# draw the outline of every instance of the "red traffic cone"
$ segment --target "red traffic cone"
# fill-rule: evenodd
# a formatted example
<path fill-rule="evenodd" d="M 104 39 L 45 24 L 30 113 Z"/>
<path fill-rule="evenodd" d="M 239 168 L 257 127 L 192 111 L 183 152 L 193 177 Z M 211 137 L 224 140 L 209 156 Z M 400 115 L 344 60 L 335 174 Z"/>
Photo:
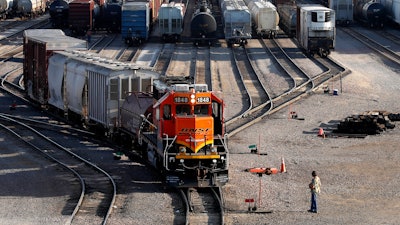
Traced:
<path fill-rule="evenodd" d="M 281 161 L 281 173 L 286 173 L 287 172 L 286 169 L 284 159 L 282 156 Z"/>
<path fill-rule="evenodd" d="M 321 128 L 320 127 L 318 134 L 318 136 L 325 138 L 325 134 L 323 129 Z"/>

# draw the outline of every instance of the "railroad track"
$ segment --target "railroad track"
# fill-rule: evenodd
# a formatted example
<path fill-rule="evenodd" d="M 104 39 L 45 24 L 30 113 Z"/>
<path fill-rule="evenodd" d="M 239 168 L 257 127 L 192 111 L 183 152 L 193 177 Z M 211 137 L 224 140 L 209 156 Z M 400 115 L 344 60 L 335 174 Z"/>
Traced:
<path fill-rule="evenodd" d="M 176 47 L 175 44 L 164 44 L 159 56 L 155 65 L 155 70 L 161 74 L 161 75 L 165 76 L 167 72 L 173 53 Z"/>
<path fill-rule="evenodd" d="M 279 94 L 273 98 L 267 97 L 264 102 L 256 107 L 252 105 L 246 113 L 240 116 L 237 116 L 226 122 L 226 129 L 228 133 L 228 138 L 258 122 L 270 115 L 304 97 L 314 91 L 327 81 L 345 75 L 350 72 L 330 58 L 312 58 L 321 65 L 326 68 L 326 71 L 316 76 L 309 75 L 299 68 L 284 51 L 275 40 L 263 40 L 262 44 L 285 72 L 286 76 L 291 77 L 291 88 L 288 90 Z M 249 97 L 254 94 L 249 93 Z"/>
<path fill-rule="evenodd" d="M 396 64 L 400 64 L 400 55 L 397 53 L 380 44 L 374 40 L 368 37 L 353 29 L 349 28 L 341 28 L 344 32 L 348 34 L 358 40 L 365 45 L 374 51 L 382 57 L 383 57 L 396 63 Z"/>
<path fill-rule="evenodd" d="M 203 84 L 207 84 L 209 89 L 212 90 L 211 76 L 210 61 L 210 57 L 211 51 L 209 47 L 197 47 L 195 64 L 195 68 L 194 77 L 195 83 Z"/>
<path fill-rule="evenodd" d="M 186 189 L 179 189 L 181 196 L 186 208 L 185 213 L 185 225 L 208 224 L 224 224 L 224 210 L 222 194 L 221 188 L 190 188 Z"/>
<path fill-rule="evenodd" d="M 1 128 L 6 130 L 26 143 L 34 149 L 40 152 L 52 161 L 57 163 L 69 170 L 77 177 L 81 186 L 81 192 L 78 194 L 74 194 L 64 208 L 64 212 L 70 212 L 71 214 L 67 224 L 86 224 L 89 220 L 91 224 L 106 224 L 116 198 L 116 185 L 112 177 L 99 167 L 81 157 L 59 143 L 63 137 L 60 137 L 60 130 L 65 128 L 60 127 L 58 131 L 54 133 L 45 128 L 41 131 L 26 123 L 26 121 L 20 121 L 16 117 L 12 118 L 2 113 L 0 116 L 1 123 L 0 124 Z M 36 123 L 30 119 L 29 123 Z M 43 123 L 39 123 L 43 128 Z"/>

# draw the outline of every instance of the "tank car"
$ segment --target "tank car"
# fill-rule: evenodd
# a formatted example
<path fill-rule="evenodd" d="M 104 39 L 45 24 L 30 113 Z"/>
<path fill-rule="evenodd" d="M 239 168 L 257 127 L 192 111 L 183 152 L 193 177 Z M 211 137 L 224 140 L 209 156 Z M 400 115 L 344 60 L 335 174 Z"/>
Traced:
<path fill-rule="evenodd" d="M 126 44 L 130 46 L 135 45 L 133 44 L 139 45 L 143 43 L 148 40 L 149 36 L 151 20 L 151 13 L 149 5 L 147 2 L 127 2 L 122 5 L 121 31 L 122 37 Z"/>
<path fill-rule="evenodd" d="M 52 2 L 51 2 L 48 8 L 50 16 L 50 19 L 52 23 L 53 28 L 63 28 L 68 27 L 69 7 L 69 0 L 56 0 Z"/>
<path fill-rule="evenodd" d="M 121 19 L 122 7 L 122 3 L 119 2 L 115 0 L 113 0 L 105 3 L 101 9 L 101 12 L 99 17 L 98 20 L 95 25 L 95 29 L 100 30 L 105 30 L 108 32 L 118 33 L 121 29 Z"/>
<path fill-rule="evenodd" d="M 353 23 L 353 16 L 354 12 L 353 7 L 353 0 L 328 0 L 327 4 L 326 6 L 334 10 L 335 10 L 336 24 L 338 25 L 347 26 Z"/>
<path fill-rule="evenodd" d="M 158 17 L 158 23 L 159 31 L 163 41 L 171 41 L 175 42 L 179 40 L 182 32 L 183 32 L 183 22 L 186 10 L 185 5 L 181 2 L 171 2 L 162 4 L 159 10 Z"/>
<path fill-rule="evenodd" d="M 297 21 L 297 6 L 294 4 L 281 4 L 277 6 L 277 8 L 280 18 L 279 25 L 280 27 L 287 35 L 291 37 L 295 37 L 296 33 Z"/>
<path fill-rule="evenodd" d="M 316 53 L 322 57 L 326 57 L 330 54 L 330 50 L 335 48 L 336 31 L 335 24 L 335 11 L 329 8 L 325 7 L 321 5 L 303 4 L 305 5 L 298 5 L 297 12 L 297 24 L 298 24 L 296 33 L 298 41 L 300 45 L 308 54 L 312 56 Z"/>
<path fill-rule="evenodd" d="M 383 28 L 385 23 L 386 15 L 384 6 L 381 3 L 370 0 L 364 1 L 366 0 L 358 0 L 357 3 L 355 10 L 355 16 L 357 20 L 366 25 L 372 28 Z"/>
<path fill-rule="evenodd" d="M 229 47 L 235 44 L 243 45 L 247 44 L 247 40 L 252 38 L 251 34 L 252 24 L 250 11 L 243 0 L 220 0 L 220 5 L 223 17 L 223 22 L 225 38 Z"/>
<path fill-rule="evenodd" d="M 152 96 L 139 93 L 134 93 L 125 100 L 121 110 L 121 132 L 134 135 L 129 136 L 125 135 L 123 143 L 135 143 L 135 149 L 153 166 L 163 174 L 167 185 L 178 187 L 209 187 L 222 186 L 228 182 L 228 152 L 226 139 L 224 134 L 223 101 L 212 92 L 208 90 L 207 85 L 201 84 L 176 83 L 171 85 L 166 82 L 154 81 L 154 86 Z M 132 138 L 126 141 L 125 138 Z"/>
<path fill-rule="evenodd" d="M 74 35 L 82 35 L 86 34 L 90 30 L 94 30 L 96 22 L 100 14 L 100 7 L 95 1 L 91 0 L 74 0 L 69 3 L 69 12 L 68 23 L 70 29 Z"/>
<path fill-rule="evenodd" d="M 206 0 L 202 0 L 198 2 L 197 7 L 192 17 L 190 25 L 191 34 L 191 38 L 194 44 L 197 45 L 204 43 L 206 43 L 211 46 L 216 38 L 217 26 L 217 22 L 210 9 L 210 6 Z"/>
<path fill-rule="evenodd" d="M 400 1 L 398 0 L 380 0 L 380 3 L 383 4 L 387 15 L 388 20 L 395 24 L 395 25 L 400 26 Z"/>
<path fill-rule="evenodd" d="M 14 4 L 14 0 L 0 0 L 0 19 L 6 19 L 9 12 L 10 13 L 12 11 Z"/>
<path fill-rule="evenodd" d="M 251 13 L 253 27 L 256 32 L 258 36 L 265 38 L 271 38 L 275 37 L 279 28 L 279 17 L 276 6 L 270 2 L 262 0 L 245 0 L 246 3 Z"/>
<path fill-rule="evenodd" d="M 45 13 L 46 9 L 46 0 L 17 0 L 14 4 L 14 12 L 13 12 L 16 16 L 25 17 L 33 17 Z"/>

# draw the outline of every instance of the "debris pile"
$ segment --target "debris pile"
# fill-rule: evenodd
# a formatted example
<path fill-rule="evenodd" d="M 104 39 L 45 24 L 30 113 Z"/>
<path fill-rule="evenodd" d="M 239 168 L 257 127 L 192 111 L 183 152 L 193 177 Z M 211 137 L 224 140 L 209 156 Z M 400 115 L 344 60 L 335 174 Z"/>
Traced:
<path fill-rule="evenodd" d="M 379 134 L 387 129 L 392 129 L 396 126 L 390 121 L 400 121 L 400 114 L 393 114 L 386 111 L 367 111 L 363 113 L 358 115 L 353 115 L 346 118 L 339 123 L 334 133 L 360 134 L 365 134 L 370 135 Z"/>

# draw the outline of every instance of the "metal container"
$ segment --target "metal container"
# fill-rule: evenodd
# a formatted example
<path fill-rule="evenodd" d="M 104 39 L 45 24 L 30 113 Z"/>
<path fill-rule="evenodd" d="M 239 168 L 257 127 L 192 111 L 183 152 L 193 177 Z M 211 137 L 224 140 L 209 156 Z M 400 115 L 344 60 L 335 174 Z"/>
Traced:
<path fill-rule="evenodd" d="M 48 83 L 50 95 L 49 104 L 62 110 L 67 113 L 71 111 L 75 114 L 79 115 L 89 124 L 101 124 L 106 130 L 114 127 L 118 122 L 119 110 L 126 96 L 132 92 L 151 91 L 152 80 L 159 77 L 157 73 L 140 69 L 134 65 L 103 58 L 98 55 L 91 54 L 86 52 L 70 51 L 56 51 L 49 59 L 48 71 L 51 76 Z"/>
<path fill-rule="evenodd" d="M 5 19 L 9 11 L 10 12 L 12 9 L 14 4 L 14 0 L 0 0 L 0 18 L 1 18 Z"/>
<path fill-rule="evenodd" d="M 276 8 L 271 2 L 259 0 L 245 0 L 246 3 L 251 13 L 253 23 L 253 27 L 255 28 L 256 33 L 260 36 L 264 38 L 270 38 L 275 37 L 277 32 L 279 28 L 278 26 L 279 22 L 279 16 Z"/>
<path fill-rule="evenodd" d="M 102 8 L 102 12 L 100 16 L 99 17 L 98 22 L 96 22 L 96 28 L 106 30 L 110 32 L 120 32 L 121 28 L 121 22 L 122 4 L 119 2 L 114 2 L 110 1 L 110 2 L 105 3 Z"/>
<path fill-rule="evenodd" d="M 48 59 L 53 52 L 52 51 L 69 49 L 80 50 L 86 50 L 86 41 L 66 36 L 62 30 L 52 29 L 34 29 L 30 30 L 25 30 L 23 34 L 24 40 L 23 38 L 24 46 L 23 44 L 24 60 L 23 64 L 24 82 L 25 90 L 28 96 L 33 100 L 41 104 L 46 104 L 49 97 L 48 88 L 48 73 L 47 69 L 48 63 Z"/>

